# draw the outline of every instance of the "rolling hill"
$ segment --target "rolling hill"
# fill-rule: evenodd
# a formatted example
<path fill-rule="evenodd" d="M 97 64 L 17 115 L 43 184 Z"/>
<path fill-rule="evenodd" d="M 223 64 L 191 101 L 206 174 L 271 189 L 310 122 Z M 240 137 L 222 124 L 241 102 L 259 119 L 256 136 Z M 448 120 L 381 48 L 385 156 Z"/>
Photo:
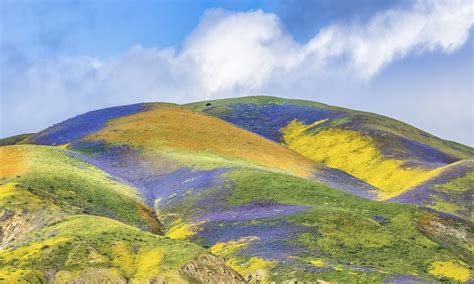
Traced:
<path fill-rule="evenodd" d="M 443 140 L 399 121 L 371 113 L 355 111 L 308 101 L 284 99 L 272 97 L 246 97 L 235 99 L 227 99 L 186 105 L 191 109 L 209 114 L 282 144 L 304 156 L 333 168 L 341 170 L 379 189 L 377 199 L 399 201 L 407 200 L 395 197 L 429 182 L 433 185 L 437 180 L 443 184 L 466 175 L 465 187 L 472 196 L 474 185 L 474 179 L 468 175 L 472 171 L 472 167 L 452 166 L 457 162 L 463 165 L 472 163 L 474 156 L 474 149 L 451 141 Z M 451 201 L 448 195 L 453 195 L 452 190 L 443 196 L 439 194 L 433 198 L 427 194 L 409 202 L 435 208 L 447 208 Z M 456 206 L 451 206 L 450 213 L 472 219 L 469 205 L 458 200 Z M 436 179 L 440 175 L 444 175 L 445 179 Z M 456 174 L 446 174 L 446 172 L 453 172 L 455 168 Z"/>
<path fill-rule="evenodd" d="M 1 182 L 0 189 L 0 282 L 10 283 L 23 282 L 35 283 L 98 282 L 122 283 L 126 281 L 138 282 L 163 281 L 181 282 L 187 280 L 191 282 L 201 280 L 233 282 L 237 283 L 241 280 L 240 276 L 203 249 L 189 243 L 171 240 L 162 236 L 162 226 L 151 209 L 143 201 L 142 197 L 135 189 L 117 181 L 101 170 L 71 156 L 61 149 L 51 147 L 28 145 L 0 147 Z M 208 270 L 215 271 L 213 278 L 206 274 L 207 278 L 197 274 Z M 187 266 L 198 267 L 196 271 L 190 271 Z"/>
<path fill-rule="evenodd" d="M 246 97 L 181 105 L 157 103 L 138 104 L 92 111 L 67 120 L 21 140 L 14 138 L 0 148 L 2 239 L 0 278 L 60 281 L 90 281 L 96 275 L 105 281 L 124 281 L 212 282 L 266 282 L 301 281 L 372 282 L 467 281 L 472 278 L 473 254 L 472 194 L 474 150 L 467 146 L 443 140 L 401 122 L 382 116 L 329 106 L 313 102 L 266 97 Z"/>

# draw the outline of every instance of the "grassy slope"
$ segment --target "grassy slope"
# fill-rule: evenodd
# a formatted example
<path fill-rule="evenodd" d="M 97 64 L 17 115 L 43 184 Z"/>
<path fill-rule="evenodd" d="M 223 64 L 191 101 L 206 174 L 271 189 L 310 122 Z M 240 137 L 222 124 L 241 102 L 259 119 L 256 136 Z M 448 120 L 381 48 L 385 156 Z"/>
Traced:
<path fill-rule="evenodd" d="M 27 134 L 22 134 L 4 138 L 0 139 L 0 146 L 14 145 L 34 135 L 34 133 L 25 133 Z"/>
<path fill-rule="evenodd" d="M 390 200 L 391 201 L 421 205 L 443 212 L 444 212 L 471 220 L 474 220 L 472 197 L 474 193 L 474 160 L 463 160 L 445 167 L 442 173 L 432 178 L 412 189 Z"/>
<path fill-rule="evenodd" d="M 109 178 L 107 174 L 92 166 L 78 159 L 71 157 L 61 149 L 43 146 L 21 145 L 0 147 L 1 175 L 2 183 L 13 183 L 32 194 L 57 205 L 69 213 L 83 213 L 110 217 L 141 228 L 148 229 L 159 233 L 159 225 L 154 219 L 152 212 L 145 206 L 136 190 L 122 184 Z"/>
<path fill-rule="evenodd" d="M 266 136 L 275 140 L 280 139 L 290 148 L 318 162 L 322 162 L 331 167 L 340 169 L 383 190 L 381 198 L 385 199 L 393 197 L 430 179 L 443 172 L 443 165 L 462 159 L 474 159 L 474 149 L 454 142 L 443 140 L 399 121 L 378 115 L 339 108 L 307 101 L 283 99 L 271 97 L 245 97 L 243 98 L 218 100 L 190 104 L 186 107 L 199 111 L 203 111 L 211 115 L 216 116 L 249 130 Z M 273 128 L 274 133 L 269 133 L 268 128 Z"/>
<path fill-rule="evenodd" d="M 198 193 L 184 197 L 180 202 L 160 209 L 162 215 L 178 215 L 180 220 L 172 229 L 170 236 L 190 240 L 209 247 L 213 252 L 226 258 L 227 263 L 243 275 L 265 275 L 266 279 L 280 281 L 294 279 L 301 281 L 340 281 L 373 282 L 391 278 L 398 274 L 410 275 L 426 279 L 435 279 L 432 270 L 435 264 L 452 262 L 463 277 L 456 280 L 467 280 L 470 269 L 468 264 L 474 262 L 469 240 L 472 236 L 472 226 L 450 220 L 445 230 L 467 235 L 468 239 L 444 235 L 440 232 L 423 228 L 422 221 L 436 223 L 438 217 L 408 205 L 384 203 L 366 200 L 328 188 L 316 182 L 283 174 L 251 169 L 241 169 L 225 174 L 228 185 L 217 191 L 210 189 L 208 193 Z M 263 217 L 258 215 L 242 219 L 245 213 L 254 209 L 256 201 L 260 210 L 267 204 L 307 206 L 305 210 L 285 216 L 283 208 Z M 233 208 L 236 215 L 232 221 L 213 218 Z M 454 278 L 445 274 L 437 277 Z M 219 198 L 208 198 L 218 194 Z M 245 211 L 239 208 L 247 205 Z M 295 235 L 293 228 L 299 229 Z M 281 254 L 289 253 L 282 258 Z M 197 207 L 201 210 L 191 210 Z"/>
<path fill-rule="evenodd" d="M 129 281 L 145 282 L 150 281 L 163 281 L 177 283 L 182 283 L 191 279 L 180 271 L 181 267 L 197 257 L 210 256 L 204 249 L 188 243 L 169 239 L 161 236 L 140 230 L 140 228 L 158 232 L 162 229 L 159 223 L 134 189 L 110 179 L 107 174 L 69 155 L 64 150 L 45 146 L 20 145 L 0 147 L 0 163 L 1 175 L 0 194 L 1 240 L 6 247 L 0 249 L 0 283 L 9 283 L 26 281 L 32 283 L 42 283 L 49 281 L 69 282 L 74 281 L 88 282 L 93 281 L 118 282 Z M 222 269 L 212 264 L 209 269 Z"/>

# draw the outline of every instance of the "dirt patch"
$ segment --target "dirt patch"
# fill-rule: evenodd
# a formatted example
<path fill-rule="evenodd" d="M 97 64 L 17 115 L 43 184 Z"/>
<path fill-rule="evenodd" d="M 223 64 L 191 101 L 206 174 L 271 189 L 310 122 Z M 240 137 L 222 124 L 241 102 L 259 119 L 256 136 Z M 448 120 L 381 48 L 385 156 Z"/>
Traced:
<path fill-rule="evenodd" d="M 25 233 L 31 230 L 31 226 L 30 219 L 26 213 L 20 213 L 10 210 L 4 210 L 0 212 L 0 250 L 3 249 L 27 234 Z"/>

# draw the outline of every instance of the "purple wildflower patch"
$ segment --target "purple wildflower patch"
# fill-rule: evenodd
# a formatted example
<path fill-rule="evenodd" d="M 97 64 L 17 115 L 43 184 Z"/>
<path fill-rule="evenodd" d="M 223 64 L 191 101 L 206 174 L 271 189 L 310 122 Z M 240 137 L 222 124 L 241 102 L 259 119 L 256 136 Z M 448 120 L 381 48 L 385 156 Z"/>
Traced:
<path fill-rule="evenodd" d="M 314 228 L 306 227 L 290 223 L 280 219 L 280 220 L 262 223 L 248 222 L 232 222 L 226 221 L 220 222 L 207 222 L 203 224 L 194 239 L 202 245 L 211 246 L 219 242 L 227 242 L 231 240 L 237 240 L 244 237 L 254 236 L 259 239 L 252 242 L 246 247 L 240 250 L 239 253 L 246 256 L 257 256 L 265 259 L 274 260 L 282 260 L 289 261 L 289 257 L 299 254 L 303 254 L 307 252 L 308 248 L 292 242 L 297 240 L 300 234 L 305 233 L 315 233 Z"/>
<path fill-rule="evenodd" d="M 315 179 L 333 188 L 361 197 L 369 199 L 377 199 L 380 189 L 377 188 L 365 182 L 360 180 L 349 174 L 341 170 L 327 167 L 319 169 L 317 173 L 314 176 Z"/>
<path fill-rule="evenodd" d="M 357 115 L 352 118 L 352 120 L 344 126 L 346 127 L 371 136 L 375 140 L 377 147 L 382 153 L 385 156 L 396 159 L 440 164 L 441 165 L 448 164 L 457 161 L 458 159 L 434 147 L 406 137 L 401 134 L 394 133 L 387 131 L 374 128 L 374 124 L 384 125 L 386 122 L 392 120 L 389 118 L 376 116 L 375 119 L 380 119 L 374 122 L 374 117 L 370 117 L 365 115 Z M 426 133 L 419 131 L 420 136 Z M 431 167 L 428 163 L 427 167 Z"/>
<path fill-rule="evenodd" d="M 443 172 L 439 175 L 419 185 L 414 188 L 395 197 L 388 200 L 392 202 L 407 203 L 419 205 L 427 204 L 431 204 L 433 201 L 432 195 L 435 195 L 443 199 L 448 200 L 450 196 L 444 192 L 437 191 L 435 186 L 439 185 L 444 184 L 450 181 L 464 176 L 473 169 L 472 162 L 466 161 L 461 163 L 453 165 L 448 168 Z"/>
<path fill-rule="evenodd" d="M 457 206 L 459 210 L 455 212 L 470 219 L 470 212 L 472 209 L 472 196 L 473 190 L 459 191 L 444 191 L 438 188 L 439 185 L 442 185 L 458 178 L 463 177 L 471 171 L 474 167 L 474 163 L 471 161 L 465 161 L 455 164 L 447 168 L 439 175 L 419 185 L 414 188 L 388 200 L 389 202 L 406 203 L 424 206 L 430 206 L 435 204 L 437 200 L 442 200 Z"/>
<path fill-rule="evenodd" d="M 346 116 L 347 114 L 327 109 L 314 106 L 306 106 L 294 104 L 276 104 L 272 103 L 266 104 L 239 104 L 230 104 L 229 110 L 223 113 L 216 113 L 221 119 L 225 120 L 245 129 L 260 135 L 277 142 L 282 142 L 280 130 L 286 126 L 292 121 L 296 119 L 306 124 L 309 124 L 319 120 L 338 117 Z M 212 109 L 203 111 L 212 111 Z"/>
<path fill-rule="evenodd" d="M 434 282 L 423 280 L 423 279 L 413 275 L 412 275 L 395 274 L 384 280 L 384 283 L 429 283 L 434 283 Z"/>
<path fill-rule="evenodd" d="M 225 211 L 221 212 L 215 212 L 203 215 L 197 218 L 196 223 L 202 220 L 215 221 L 241 221 L 263 219 L 268 219 L 290 215 L 291 215 L 306 209 L 310 206 L 283 205 L 270 202 L 254 202 L 245 205 L 234 208 L 230 210 Z"/>
<path fill-rule="evenodd" d="M 188 190 L 201 190 L 221 185 L 225 182 L 220 176 L 234 168 L 220 168 L 209 170 L 202 170 L 196 171 L 188 167 L 184 167 L 177 170 L 166 171 L 166 169 L 156 167 L 144 157 L 141 152 L 126 145 L 120 146 L 111 145 L 107 144 L 102 141 L 81 141 L 70 145 L 72 149 L 88 154 L 86 155 L 71 153 L 93 165 L 139 189 L 148 204 L 153 205 L 155 199 L 160 198 L 162 203 L 166 203 L 170 199 L 178 197 L 183 194 Z M 163 163 L 172 164 L 177 167 L 177 163 L 158 155 L 151 157 L 156 161 L 162 160 Z"/>
<path fill-rule="evenodd" d="M 131 105 L 107 108 L 90 112 L 74 117 L 52 126 L 41 132 L 35 135 L 31 139 L 31 141 L 38 144 L 51 145 L 59 145 L 69 143 L 80 139 L 96 132 L 103 128 L 108 120 L 136 113 L 146 109 L 146 105 L 141 103 L 142 104 L 135 104 Z"/>
<path fill-rule="evenodd" d="M 406 137 L 396 136 L 399 142 L 406 150 L 407 154 L 407 158 L 416 159 L 427 162 L 434 163 L 442 163 L 449 164 L 460 160 L 447 154 L 429 145 L 410 139 L 404 138 Z"/>
<path fill-rule="evenodd" d="M 185 167 L 174 172 L 149 178 L 149 179 L 143 182 L 142 190 L 144 195 L 148 198 L 156 199 L 161 198 L 160 204 L 166 203 L 169 199 L 179 197 L 190 189 L 194 191 L 198 190 L 207 189 L 217 186 L 221 186 L 225 183 L 221 176 L 221 175 L 233 169 L 231 168 L 220 168 L 209 170 L 194 171 L 192 168 Z"/>

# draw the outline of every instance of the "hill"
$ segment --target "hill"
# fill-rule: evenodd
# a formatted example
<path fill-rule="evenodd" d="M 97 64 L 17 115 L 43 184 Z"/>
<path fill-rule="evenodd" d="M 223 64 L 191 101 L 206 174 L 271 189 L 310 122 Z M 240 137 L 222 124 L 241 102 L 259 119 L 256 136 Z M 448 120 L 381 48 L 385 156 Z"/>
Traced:
<path fill-rule="evenodd" d="M 30 229 L 25 239 L 12 242 L 0 254 L 1 258 L 10 268 L 16 266 L 18 255 L 48 237 L 53 239 L 46 249 L 60 247 L 55 238 L 71 238 L 80 242 L 80 259 L 87 259 L 70 267 L 53 252 L 51 264 L 21 259 L 21 267 L 29 273 L 54 270 L 63 265 L 69 267 L 64 279 L 86 279 L 90 269 L 105 268 L 104 279 L 113 279 L 118 272 L 124 279 L 140 279 L 141 251 L 133 247 L 138 244 L 146 252 L 170 247 L 170 255 L 191 255 L 170 264 L 151 264 L 172 282 L 204 280 L 214 274 L 199 273 L 189 276 L 194 267 L 209 267 L 217 271 L 225 271 L 229 281 L 240 281 L 234 270 L 251 282 L 316 281 L 356 282 L 465 281 L 471 279 L 474 260 L 472 247 L 473 231 L 468 201 L 463 197 L 470 193 L 472 148 L 437 138 L 400 122 L 373 114 L 363 113 L 311 102 L 264 97 L 249 97 L 236 99 L 202 102 L 183 106 L 157 103 L 126 106 L 93 111 L 62 122 L 23 140 L 20 144 L 41 144 L 46 146 L 20 145 L 1 147 L 3 157 L 9 157 L 2 164 L 4 191 L 21 192 L 48 201 L 37 212 L 54 210 L 55 218 Z M 108 261 L 96 263 L 89 255 L 94 250 Z M 103 236 L 91 223 L 112 232 L 110 238 Z M 156 270 L 147 267 L 149 279 L 156 276 Z M 430 206 L 447 214 L 425 209 L 416 205 Z M 13 162 L 20 155 L 28 156 L 27 161 Z M 427 190 L 424 199 L 411 198 Z M 377 201 L 372 198 L 411 204 Z M 24 207 L 11 205 L 20 213 Z M 35 154 L 21 154 L 25 149 Z M 35 217 L 47 213 L 30 213 Z M 133 254 L 131 265 L 127 256 Z M 42 252 L 35 259 L 43 259 Z"/>
<path fill-rule="evenodd" d="M 449 170 L 449 166 L 464 159 L 468 163 L 474 159 L 474 149 L 454 142 L 443 140 L 399 121 L 375 114 L 345 109 L 308 101 L 285 99 L 270 97 L 243 97 L 243 98 L 219 100 L 188 104 L 188 108 L 218 117 L 231 123 L 285 145 L 289 148 L 313 160 L 343 171 L 381 190 L 378 195 L 379 199 L 403 200 L 395 197 L 433 179 Z M 457 177 L 467 176 L 469 185 L 474 185 L 474 179 L 467 174 L 473 170 L 458 167 Z M 430 199 L 425 198 L 418 203 L 429 207 L 438 208 Z M 451 179 L 439 179 L 439 182 L 448 183 Z M 463 207 L 460 211 L 468 211 L 467 206 L 457 203 Z M 449 198 L 439 197 L 446 203 L 450 203 Z M 457 215 L 468 216 L 461 213 Z"/>
<path fill-rule="evenodd" d="M 186 280 L 194 281 L 206 279 L 202 277 L 208 269 L 216 271 L 214 280 L 236 282 L 240 279 L 238 275 L 200 247 L 184 242 L 170 240 L 160 235 L 163 229 L 153 212 L 143 201 L 139 193 L 134 189 L 116 181 L 104 172 L 82 161 L 72 157 L 64 150 L 51 147 L 23 145 L 0 147 L 0 221 L 0 282 L 12 283 L 17 282 L 43 283 L 47 281 L 61 283 L 75 281 L 85 282 L 164 281 L 180 282 Z M 198 270 L 202 275 L 185 269 L 189 266 L 201 266 Z M 202 263 L 201 259 L 210 260 Z"/>

